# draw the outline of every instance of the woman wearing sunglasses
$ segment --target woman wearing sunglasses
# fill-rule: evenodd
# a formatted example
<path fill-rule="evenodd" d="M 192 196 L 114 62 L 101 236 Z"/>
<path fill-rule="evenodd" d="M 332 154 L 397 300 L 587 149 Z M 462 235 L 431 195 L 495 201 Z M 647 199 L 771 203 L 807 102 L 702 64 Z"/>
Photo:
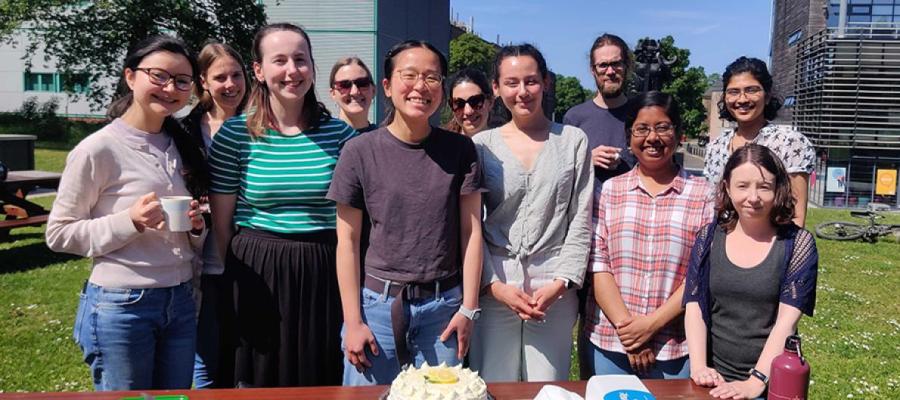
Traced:
<path fill-rule="evenodd" d="M 490 84 L 485 76 L 480 70 L 465 68 L 452 75 L 449 80 L 448 91 L 451 95 L 447 102 L 454 116 L 444 127 L 448 130 L 471 137 L 487 128 L 490 117 L 491 109 L 494 105 Z"/>
<path fill-rule="evenodd" d="M 361 133 L 373 130 L 378 127 L 368 120 L 370 107 L 376 91 L 374 85 L 373 78 L 370 71 L 363 61 L 357 57 L 349 57 L 337 61 L 332 68 L 329 79 L 329 84 L 331 96 L 340 109 L 339 117 Z"/>
<path fill-rule="evenodd" d="M 552 122 L 544 114 L 543 93 L 549 83 L 549 74 L 544 58 L 535 47 L 525 44 L 503 47 L 496 57 L 493 90 L 512 114 L 512 121 L 500 127 L 483 132 L 474 137 L 485 178 L 486 189 L 484 230 L 485 244 L 481 302 L 484 316 L 478 321 L 472 345 L 471 364 L 486 381 L 554 381 L 568 379 L 572 341 L 571 333 L 577 316 L 578 297 L 572 288 L 582 286 L 590 241 L 590 223 L 589 216 L 594 177 L 590 161 L 587 137 L 581 129 Z"/>
<path fill-rule="evenodd" d="M 196 200 L 190 202 L 191 231 L 175 232 L 169 230 L 160 203 L 163 196 L 191 196 L 196 199 L 205 194 L 208 180 L 206 165 L 202 152 L 172 115 L 187 104 L 197 70 L 195 59 L 180 40 L 167 36 L 153 36 L 136 44 L 126 55 L 123 71 L 123 93 L 112 103 L 108 112 L 113 121 L 81 142 L 69 153 L 46 231 L 47 244 L 50 249 L 92 258 L 91 274 L 80 295 L 73 337 L 82 350 L 96 390 L 189 389 L 191 385 L 196 333 L 195 304 L 192 298 L 192 262 L 203 244 L 205 225 Z"/>

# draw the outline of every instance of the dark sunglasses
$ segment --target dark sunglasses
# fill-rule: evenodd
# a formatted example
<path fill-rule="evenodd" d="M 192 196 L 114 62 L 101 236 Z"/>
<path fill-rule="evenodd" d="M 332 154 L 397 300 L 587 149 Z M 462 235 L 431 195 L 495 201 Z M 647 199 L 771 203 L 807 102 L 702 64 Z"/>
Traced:
<path fill-rule="evenodd" d="M 369 87 L 373 82 L 367 78 L 359 78 L 352 80 L 347 80 L 335 81 L 333 87 L 341 93 L 344 94 L 348 93 L 354 85 L 359 89 L 364 89 Z"/>
<path fill-rule="evenodd" d="M 451 99 L 450 104 L 451 110 L 455 112 L 464 109 L 465 105 L 467 104 L 474 110 L 478 111 L 483 107 L 486 97 L 484 94 L 479 94 L 471 96 L 467 99 L 455 98 Z"/>

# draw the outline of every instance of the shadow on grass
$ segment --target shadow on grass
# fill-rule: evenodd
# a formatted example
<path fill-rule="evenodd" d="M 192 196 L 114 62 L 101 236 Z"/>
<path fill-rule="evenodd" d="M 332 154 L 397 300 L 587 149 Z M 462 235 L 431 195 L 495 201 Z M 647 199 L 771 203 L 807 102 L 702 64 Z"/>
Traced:
<path fill-rule="evenodd" d="M 51 265 L 81 258 L 74 255 L 54 252 L 49 249 L 43 241 L 40 241 L 21 246 L 17 246 L 6 249 L 0 251 L 0 274 L 19 272 L 42 268 Z M 37 237 L 42 237 L 40 233 L 31 234 L 17 235 L 17 239 L 21 239 L 32 236 Z"/>

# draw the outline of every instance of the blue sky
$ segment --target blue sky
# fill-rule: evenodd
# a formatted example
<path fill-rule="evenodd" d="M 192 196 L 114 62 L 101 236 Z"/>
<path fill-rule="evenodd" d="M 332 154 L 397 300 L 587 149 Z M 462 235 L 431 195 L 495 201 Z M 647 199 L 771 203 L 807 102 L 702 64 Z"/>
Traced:
<path fill-rule="evenodd" d="M 594 39 L 605 31 L 619 35 L 633 48 L 640 38 L 648 36 L 654 38 L 673 35 L 676 46 L 691 50 L 691 66 L 703 66 L 707 74 L 714 72 L 722 73 L 726 65 L 741 55 L 753 56 L 768 62 L 772 2 L 767 0 L 667 0 L 584 1 L 580 0 L 450 0 L 451 16 L 469 23 L 473 16 L 475 32 L 488 41 L 495 41 L 498 33 L 502 44 L 524 42 L 533 43 L 542 51 L 551 69 L 557 73 L 578 77 L 586 88 L 594 89 L 595 85 L 588 69 L 588 52 Z"/>

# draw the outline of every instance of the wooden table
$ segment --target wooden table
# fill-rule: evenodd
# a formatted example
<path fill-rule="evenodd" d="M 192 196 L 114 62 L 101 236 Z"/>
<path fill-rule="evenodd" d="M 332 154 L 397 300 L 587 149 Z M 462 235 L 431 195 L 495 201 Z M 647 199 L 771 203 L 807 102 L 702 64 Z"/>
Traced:
<path fill-rule="evenodd" d="M 154 395 L 167 394 L 185 394 L 192 400 L 322 400 L 326 399 L 341 400 L 352 400 L 377 399 L 387 390 L 387 386 L 376 386 L 372 387 L 321 387 L 299 388 L 235 389 L 177 391 L 150 391 L 146 392 Z M 644 384 L 658 400 L 693 399 L 711 399 L 708 395 L 709 389 L 698 387 L 689 380 L 643 380 Z M 12 393 L 0 394 L 0 399 L 83 400 L 118 400 L 124 397 L 140 395 L 141 392 L 95 392 L 93 393 L 32 393 L 22 394 Z M 546 383 L 488 383 L 488 391 L 498 400 L 507 400 L 532 399 Z M 586 381 L 574 382 L 548 382 L 584 396 L 586 387 Z"/>
<path fill-rule="evenodd" d="M 0 241 L 8 238 L 9 230 L 17 227 L 41 225 L 46 222 L 49 211 L 41 206 L 26 199 L 27 195 L 37 188 L 46 188 L 55 189 L 59 186 L 61 173 L 32 170 L 24 171 L 10 171 L 6 180 L 0 183 L 0 209 L 0 214 L 6 214 L 6 218 L 0 221 Z M 3 211 L 10 205 L 13 209 L 18 208 L 15 212 Z"/>

